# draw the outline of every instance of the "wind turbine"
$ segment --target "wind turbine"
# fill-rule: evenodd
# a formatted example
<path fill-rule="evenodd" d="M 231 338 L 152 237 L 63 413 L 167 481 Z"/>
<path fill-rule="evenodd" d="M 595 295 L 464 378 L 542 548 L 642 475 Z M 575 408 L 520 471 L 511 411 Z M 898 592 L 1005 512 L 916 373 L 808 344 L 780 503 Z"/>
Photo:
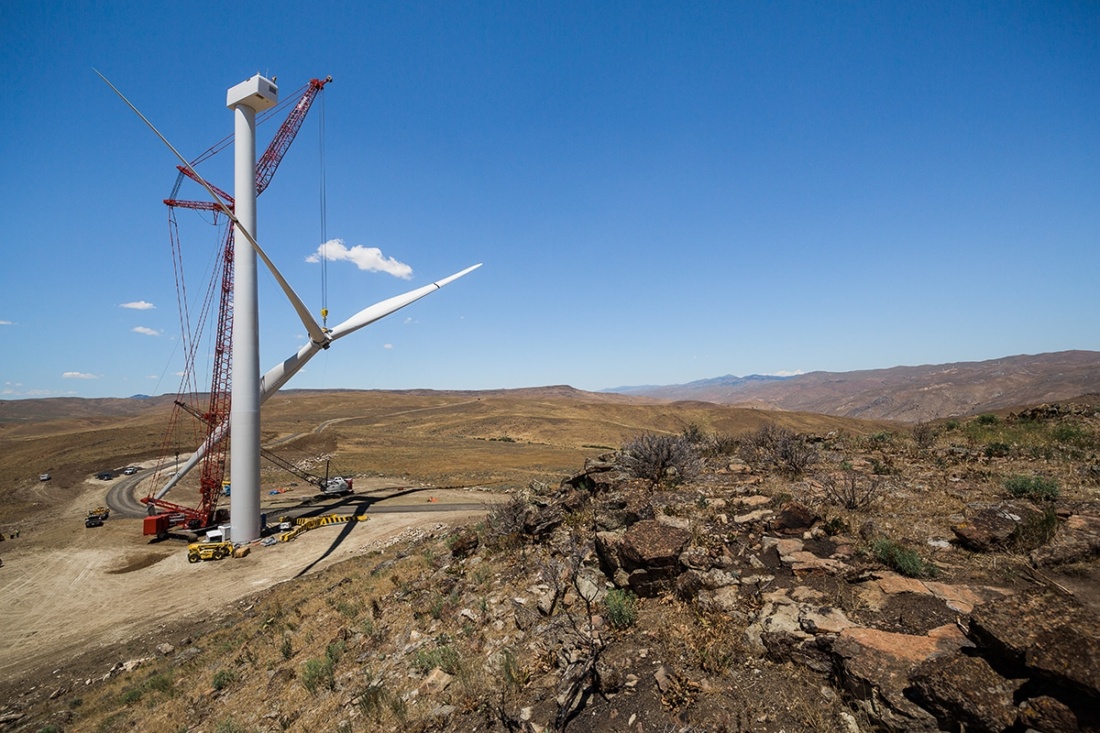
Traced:
<path fill-rule="evenodd" d="M 227 106 L 235 112 L 235 205 L 232 210 L 216 191 L 137 108 L 97 69 L 99 77 L 126 103 L 182 163 L 191 177 L 203 186 L 251 248 L 236 248 L 235 261 L 232 401 L 230 419 L 218 426 L 154 498 L 159 499 L 199 462 L 207 450 L 232 432 L 230 459 L 232 481 L 230 538 L 236 543 L 248 543 L 260 537 L 259 459 L 260 455 L 260 406 L 321 350 L 329 348 L 332 343 L 412 303 L 480 267 L 481 262 L 431 284 L 382 301 L 364 309 L 330 330 L 322 328 L 253 236 L 257 229 L 255 177 L 255 114 L 278 103 L 278 87 L 259 74 L 227 90 Z M 258 304 L 256 285 L 256 255 L 263 261 L 296 311 L 310 338 L 307 344 L 261 377 L 259 373 Z"/>

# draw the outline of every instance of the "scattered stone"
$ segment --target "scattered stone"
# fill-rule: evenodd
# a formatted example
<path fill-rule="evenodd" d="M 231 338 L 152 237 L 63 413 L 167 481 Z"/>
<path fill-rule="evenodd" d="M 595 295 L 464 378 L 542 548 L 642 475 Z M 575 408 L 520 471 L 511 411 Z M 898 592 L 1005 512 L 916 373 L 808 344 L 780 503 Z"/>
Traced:
<path fill-rule="evenodd" d="M 651 597 L 672 589 L 673 582 L 680 571 L 679 556 L 691 539 L 691 533 L 685 530 L 664 525 L 652 520 L 644 520 L 634 524 L 625 531 L 618 549 L 618 558 L 624 569 L 629 570 L 629 585 L 640 597 Z"/>
<path fill-rule="evenodd" d="M 749 495 L 747 496 L 743 496 L 735 497 L 732 501 L 737 504 L 744 507 L 760 507 L 768 504 L 772 501 L 770 497 L 762 495 Z"/>
<path fill-rule="evenodd" d="M 966 614 L 970 613 L 974 606 L 987 599 L 970 587 L 959 585 L 951 585 L 944 583 L 932 581 L 923 581 L 923 585 L 934 595 L 944 601 L 949 608 L 960 613 Z"/>
<path fill-rule="evenodd" d="M 910 700 L 904 692 L 909 685 L 909 674 L 918 665 L 931 658 L 956 652 L 967 644 L 967 638 L 953 625 L 935 628 L 926 635 L 916 636 L 858 627 L 842 630 L 829 646 L 841 684 L 857 699 L 865 702 L 864 710 L 890 730 L 933 731 L 939 729 L 934 716 Z"/>
<path fill-rule="evenodd" d="M 171 644 L 167 642 L 164 642 L 156 646 L 156 650 L 163 656 L 168 656 L 172 655 L 175 651 L 175 647 Z"/>
<path fill-rule="evenodd" d="M 733 520 L 735 524 L 744 524 L 762 521 L 772 516 L 775 513 L 770 509 L 758 509 L 743 515 L 735 516 Z"/>
<path fill-rule="evenodd" d="M 846 629 L 856 627 L 855 623 L 848 619 L 841 609 L 830 607 L 804 610 L 799 616 L 799 623 L 801 628 L 809 634 L 837 634 Z"/>
<path fill-rule="evenodd" d="M 969 632 L 992 656 L 1009 664 L 1025 667 L 1057 683 L 1068 684 L 1100 700 L 1100 617 L 1072 598 L 1043 589 L 1034 589 L 1026 592 L 1000 598 L 976 606 L 971 614 Z"/>
<path fill-rule="evenodd" d="M 884 571 L 876 574 L 877 578 L 877 584 L 880 590 L 889 595 L 907 592 L 921 594 L 931 594 L 930 590 L 924 583 L 917 579 L 905 577 L 893 572 Z"/>
<path fill-rule="evenodd" d="M 477 532 L 470 529 L 465 529 L 456 534 L 450 543 L 450 548 L 452 556 L 456 559 L 461 560 L 470 556 L 477 550 L 480 541 Z"/>
<path fill-rule="evenodd" d="M 800 502 L 792 501 L 783 505 L 775 519 L 771 521 L 770 528 L 779 533 L 800 535 L 805 531 L 811 528 L 820 518 L 817 514 Z"/>
<path fill-rule="evenodd" d="M 1033 564 L 1039 567 L 1086 561 L 1100 555 L 1100 516 L 1076 514 L 1068 517 L 1060 526 L 1057 534 L 1053 541 L 1032 551 L 1029 556 Z"/>
<path fill-rule="evenodd" d="M 445 672 L 440 667 L 436 667 L 431 670 L 418 689 L 420 693 L 428 695 L 442 693 L 449 686 L 453 679 L 453 676 Z"/>
<path fill-rule="evenodd" d="M 1081 729 L 1077 717 L 1069 707 L 1060 701 L 1050 696 L 1041 696 L 1026 700 L 1020 705 L 1018 713 L 1018 720 L 1021 726 L 1047 733 L 1079 733 Z"/>

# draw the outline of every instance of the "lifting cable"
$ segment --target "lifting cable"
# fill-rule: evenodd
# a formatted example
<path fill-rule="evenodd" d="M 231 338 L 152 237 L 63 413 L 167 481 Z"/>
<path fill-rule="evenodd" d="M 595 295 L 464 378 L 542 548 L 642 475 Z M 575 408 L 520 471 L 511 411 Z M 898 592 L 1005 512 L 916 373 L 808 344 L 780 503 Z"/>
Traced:
<path fill-rule="evenodd" d="M 320 97 L 321 106 L 319 120 L 320 131 L 319 135 L 320 161 L 320 210 L 321 232 L 321 277 L 322 305 L 320 313 L 322 318 L 322 327 L 327 331 L 328 302 L 327 297 L 327 245 L 328 241 L 327 232 L 327 203 L 326 180 L 325 149 L 324 133 L 325 129 L 325 96 L 322 90 Z"/>

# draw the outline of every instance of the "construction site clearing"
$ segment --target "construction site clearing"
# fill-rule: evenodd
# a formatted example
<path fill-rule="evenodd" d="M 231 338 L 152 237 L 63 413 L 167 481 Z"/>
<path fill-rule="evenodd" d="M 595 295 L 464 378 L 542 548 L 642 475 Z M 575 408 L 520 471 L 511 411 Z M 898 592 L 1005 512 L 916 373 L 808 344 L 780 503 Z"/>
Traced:
<path fill-rule="evenodd" d="M 302 514 L 370 515 L 370 521 L 318 521 L 315 530 L 298 532 L 293 542 L 278 542 L 278 535 L 298 528 L 297 518 L 289 531 L 276 524 L 268 547 L 256 542 L 233 551 L 247 550 L 247 557 L 226 562 L 189 562 L 185 543 L 175 539 L 159 541 L 142 535 L 142 518 L 111 511 L 111 519 L 97 530 L 73 532 L 74 523 L 87 516 L 89 506 L 107 505 L 108 486 L 89 478 L 86 491 L 51 514 L 47 522 L 21 524 L 18 536 L 4 543 L 2 587 L 6 603 L 0 606 L 0 684 L 45 675 L 82 655 L 94 654 L 89 638 L 101 646 L 138 641 L 170 623 L 200 616 L 255 592 L 361 554 L 376 551 L 400 541 L 474 521 L 508 497 L 480 487 L 439 489 L 410 485 L 396 478 L 356 478 L 357 493 L 349 497 L 329 497 L 323 506 L 302 506 Z M 264 496 L 264 512 L 280 518 L 290 515 L 301 501 L 293 499 L 293 491 L 274 497 Z M 195 579 L 202 584 L 203 593 L 195 595 Z M 198 580 L 193 573 L 218 573 Z"/>

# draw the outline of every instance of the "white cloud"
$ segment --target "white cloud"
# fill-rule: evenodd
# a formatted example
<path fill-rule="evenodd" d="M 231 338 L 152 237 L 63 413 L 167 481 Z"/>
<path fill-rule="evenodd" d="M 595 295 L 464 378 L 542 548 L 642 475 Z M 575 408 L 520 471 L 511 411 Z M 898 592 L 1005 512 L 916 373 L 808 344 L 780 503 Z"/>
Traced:
<path fill-rule="evenodd" d="M 791 371 L 780 371 L 772 373 L 770 376 L 787 377 L 801 375 L 805 373 L 803 370 L 795 370 Z"/>
<path fill-rule="evenodd" d="M 385 257 L 379 248 L 358 245 L 348 248 L 342 239 L 333 239 L 318 247 L 317 252 L 307 257 L 305 261 L 313 263 L 321 262 L 323 258 L 329 261 L 349 261 L 356 265 L 359 269 L 374 272 L 383 272 L 402 279 L 411 279 L 413 272 L 411 266 L 400 262 L 390 257 Z"/>
<path fill-rule="evenodd" d="M 4 320 L 0 320 L 0 325 L 14 325 L 12 321 Z"/>
<path fill-rule="evenodd" d="M 62 373 L 62 378 L 67 379 L 80 379 L 89 380 L 97 379 L 101 378 L 97 375 L 71 371 Z"/>
<path fill-rule="evenodd" d="M 394 349 L 394 345 L 390 343 L 383 344 L 383 348 L 387 350 L 392 350 Z"/>
<path fill-rule="evenodd" d="M 137 301 L 120 304 L 119 308 L 123 308 L 139 310 L 145 310 L 154 309 L 155 305 L 151 303 L 141 300 L 143 301 Z"/>
<path fill-rule="evenodd" d="M 142 326 L 132 328 L 132 332 L 133 332 L 145 335 L 155 336 L 159 336 L 160 332 L 150 328 Z"/>

